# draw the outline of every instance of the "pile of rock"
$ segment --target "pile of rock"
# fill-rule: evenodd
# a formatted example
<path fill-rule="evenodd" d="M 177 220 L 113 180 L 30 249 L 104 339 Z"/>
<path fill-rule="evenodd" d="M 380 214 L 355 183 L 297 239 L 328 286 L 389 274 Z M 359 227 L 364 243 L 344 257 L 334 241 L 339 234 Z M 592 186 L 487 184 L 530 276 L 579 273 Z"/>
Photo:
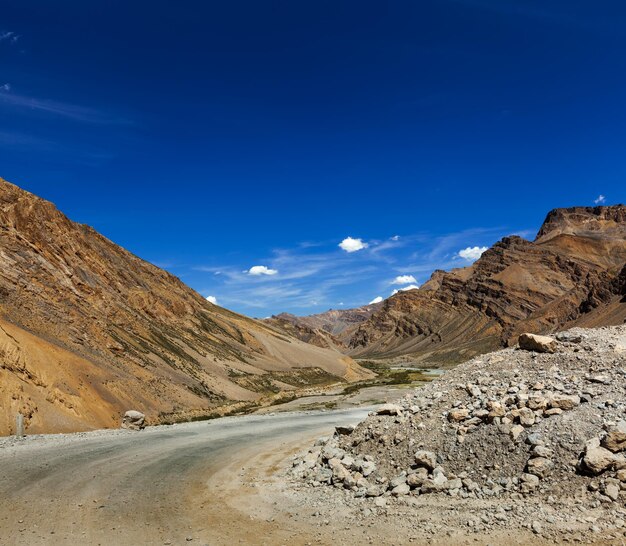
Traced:
<path fill-rule="evenodd" d="M 440 379 L 408 395 L 397 403 L 381 406 L 353 430 L 343 430 L 330 439 L 318 442 L 306 455 L 297 457 L 293 464 L 293 474 L 311 486 L 330 485 L 348 491 L 356 498 L 390 498 L 438 493 L 461 499 L 482 499 L 505 496 L 519 500 L 538 495 L 546 497 L 592 495 L 598 503 L 610 502 L 624 504 L 626 489 L 626 414 L 626 327 L 570 331 L 553 338 L 527 335 L 520 345 L 532 350 L 513 348 L 475 359 L 447 373 Z"/>

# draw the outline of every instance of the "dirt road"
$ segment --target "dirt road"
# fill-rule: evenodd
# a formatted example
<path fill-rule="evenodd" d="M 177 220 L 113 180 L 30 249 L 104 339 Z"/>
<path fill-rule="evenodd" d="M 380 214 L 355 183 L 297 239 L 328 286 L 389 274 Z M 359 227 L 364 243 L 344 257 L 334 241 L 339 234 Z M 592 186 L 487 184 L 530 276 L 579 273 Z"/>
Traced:
<path fill-rule="evenodd" d="M 347 410 L 238 417 L 147 429 L 141 432 L 115 431 L 29 437 L 20 441 L 5 439 L 0 440 L 0 544 L 232 544 L 234 540 L 249 543 L 272 543 L 283 535 L 287 541 L 298 531 L 287 526 L 284 533 L 274 514 L 276 501 L 260 487 L 263 475 L 271 476 L 272 457 L 283 461 L 290 452 L 319 435 L 331 433 L 335 425 L 359 422 L 366 414 L 367 408 Z M 250 477 L 240 471 L 245 467 Z"/>

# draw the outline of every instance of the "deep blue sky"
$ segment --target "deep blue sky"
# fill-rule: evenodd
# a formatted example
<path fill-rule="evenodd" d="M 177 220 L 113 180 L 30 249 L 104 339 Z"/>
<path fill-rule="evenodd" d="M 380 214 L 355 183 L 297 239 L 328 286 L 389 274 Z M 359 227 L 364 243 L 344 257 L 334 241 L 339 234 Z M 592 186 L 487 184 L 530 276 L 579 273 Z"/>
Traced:
<path fill-rule="evenodd" d="M 302 314 L 332 307 L 360 305 L 403 285 L 389 284 L 398 275 L 412 275 L 419 285 L 436 266 L 446 268 L 471 263 L 457 254 L 466 247 L 484 247 L 513 231 L 532 237 L 550 208 L 592 204 L 602 194 L 607 204 L 626 201 L 626 6 L 624 2 L 453 0 L 380 2 L 132 1 L 36 1 L 4 2 L 0 14 L 0 176 L 50 200 L 73 219 L 87 223 L 140 256 L 165 267 L 205 295 L 217 296 L 220 304 L 257 317 L 284 310 Z M 369 247 L 348 254 L 337 246 L 346 236 L 362 239 Z M 274 275 L 245 274 L 255 264 L 277 271 Z"/>

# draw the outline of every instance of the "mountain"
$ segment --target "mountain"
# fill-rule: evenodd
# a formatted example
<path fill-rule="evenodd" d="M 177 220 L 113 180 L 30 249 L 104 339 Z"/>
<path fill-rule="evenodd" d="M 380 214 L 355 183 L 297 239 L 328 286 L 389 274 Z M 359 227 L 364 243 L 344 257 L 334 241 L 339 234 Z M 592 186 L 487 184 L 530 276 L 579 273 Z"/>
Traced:
<path fill-rule="evenodd" d="M 288 313 L 282 313 L 268 318 L 265 322 L 308 343 L 323 347 L 346 349 L 346 341 L 350 339 L 351 335 L 358 326 L 369 318 L 382 304 L 377 303 L 364 306 L 358 308 L 342 310 L 331 309 L 322 313 L 306 316 L 298 316 Z"/>
<path fill-rule="evenodd" d="M 342 379 L 350 381 L 370 376 L 350 358 L 332 350 L 312 346 L 278 332 L 264 324 L 213 305 L 174 276 L 150 264 L 111 242 L 88 226 L 72 222 L 52 204 L 0 178 L 0 406 L 0 435 L 10 432 L 17 411 L 24 413 L 29 432 L 60 432 L 118 425 L 121 412 L 139 408 L 153 423 L 204 415 L 210 410 L 237 402 L 249 403 L 276 392 Z"/>
<path fill-rule="evenodd" d="M 418 290 L 401 292 L 386 300 L 342 339 L 347 355 L 363 358 L 403 358 L 434 363 L 449 363 L 463 361 L 477 354 L 497 349 L 514 343 L 521 331 L 549 332 L 573 326 L 597 326 L 621 324 L 626 318 L 626 207 L 622 205 L 601 207 L 578 207 L 552 210 L 547 216 L 534 242 L 515 236 L 505 237 L 488 250 L 471 266 L 450 271 L 435 271 L 429 280 Z"/>

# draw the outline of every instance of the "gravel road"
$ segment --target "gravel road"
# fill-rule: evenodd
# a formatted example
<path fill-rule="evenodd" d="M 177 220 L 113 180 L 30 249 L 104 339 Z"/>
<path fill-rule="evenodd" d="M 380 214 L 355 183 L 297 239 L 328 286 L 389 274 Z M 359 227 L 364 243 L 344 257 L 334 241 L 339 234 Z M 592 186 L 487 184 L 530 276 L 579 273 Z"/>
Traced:
<path fill-rule="evenodd" d="M 347 410 L 255 415 L 168 426 L 152 427 L 140 432 L 114 430 L 72 434 L 31 436 L 21 440 L 0 438 L 0 544 L 211 544 L 226 543 L 233 526 L 240 526 L 223 496 L 231 489 L 234 496 L 241 496 L 243 487 L 256 487 L 240 479 L 235 485 L 237 464 L 269 458 L 279 452 L 283 458 L 288 446 L 301 445 L 320 435 L 331 433 L 335 425 L 356 423 L 366 416 L 368 407 Z M 243 542 L 262 543 L 262 538 L 242 534 Z"/>

